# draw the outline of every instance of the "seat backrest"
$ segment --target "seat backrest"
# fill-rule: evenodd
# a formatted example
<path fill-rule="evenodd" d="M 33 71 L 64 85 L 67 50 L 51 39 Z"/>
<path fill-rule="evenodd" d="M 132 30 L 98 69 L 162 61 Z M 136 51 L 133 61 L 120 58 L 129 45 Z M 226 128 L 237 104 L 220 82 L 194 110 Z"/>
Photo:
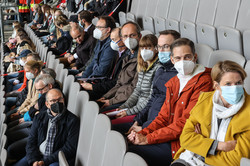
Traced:
<path fill-rule="evenodd" d="M 242 32 L 245 30 L 249 29 L 250 25 L 250 1 L 248 0 L 242 0 L 241 3 L 239 10 L 236 26 L 236 29 L 240 30 Z"/>
<path fill-rule="evenodd" d="M 7 157 L 7 150 L 3 148 L 1 151 L 1 165 L 4 166 L 6 165 Z"/>
<path fill-rule="evenodd" d="M 59 165 L 62 166 L 69 166 L 66 158 L 63 152 L 64 151 L 59 151 L 58 155 Z"/>
<path fill-rule="evenodd" d="M 105 166 L 122 166 L 123 160 L 126 150 L 126 143 L 124 137 L 119 132 L 111 130 L 108 134 L 106 144 L 104 155 L 104 161 L 102 165 Z M 114 156 L 115 154 L 115 158 Z"/>
<path fill-rule="evenodd" d="M 71 85 L 74 81 L 74 76 L 72 75 L 68 75 L 65 79 L 63 86 L 63 94 L 66 96 L 70 95 L 69 94 L 69 90 Z"/>
<path fill-rule="evenodd" d="M 59 79 L 63 71 L 64 65 L 62 64 L 58 64 L 55 70 L 56 74 L 56 80 L 60 80 Z"/>
<path fill-rule="evenodd" d="M 168 17 L 168 13 L 170 4 L 170 0 L 158 0 L 158 3 L 156 9 L 155 17 L 159 17 L 166 18 Z"/>
<path fill-rule="evenodd" d="M 97 117 L 96 124 L 95 124 L 93 136 L 90 150 L 89 157 L 90 155 L 89 160 L 87 165 L 92 166 L 101 166 L 103 162 L 104 156 L 104 151 L 108 133 L 111 129 L 111 124 L 110 120 L 107 116 L 103 114 L 99 114 Z"/>
<path fill-rule="evenodd" d="M 146 7 L 146 12 L 144 16 L 156 17 L 155 16 L 158 3 L 159 0 L 152 0 L 154 1 L 150 0 L 149 0 Z"/>
<path fill-rule="evenodd" d="M 234 28 L 236 24 L 237 15 L 238 15 L 239 8 L 241 1 L 242 0 L 219 0 L 216 13 L 214 25 L 216 27 L 222 26 L 226 26 Z"/>
<path fill-rule="evenodd" d="M 84 109 L 81 110 L 80 123 L 80 130 L 78 143 L 75 166 L 84 166 L 88 165 L 88 159 L 90 154 L 90 150 L 92 141 L 94 128 L 99 110 L 98 104 L 92 101 L 90 101 L 80 106 Z"/>
<path fill-rule="evenodd" d="M 183 4 L 183 0 L 171 0 L 169 8 L 168 19 L 173 19 L 179 21 L 180 21 L 181 15 Z"/>
<path fill-rule="evenodd" d="M 240 166 L 249 166 L 250 164 L 250 159 L 246 158 L 242 157 L 244 158 L 241 158 L 240 162 Z"/>
<path fill-rule="evenodd" d="M 79 117 L 81 117 L 83 113 L 84 107 L 89 100 L 89 96 L 87 92 L 85 91 L 79 91 L 76 99 L 76 103 L 75 110 L 74 114 Z"/>
<path fill-rule="evenodd" d="M 136 14 L 138 10 L 139 6 L 140 0 L 132 0 L 132 2 L 130 12 L 134 14 Z"/>
<path fill-rule="evenodd" d="M 200 23 L 204 24 L 213 25 L 214 23 L 215 17 L 218 1 L 219 0 L 200 0 L 197 14 L 197 18 L 196 23 Z"/>
<path fill-rule="evenodd" d="M 249 48 L 250 42 L 250 30 L 246 30 L 245 32 L 244 30 L 243 37 L 243 45 L 244 55 L 247 60 L 250 60 L 250 46 Z"/>
<path fill-rule="evenodd" d="M 247 74 L 247 76 L 244 82 L 244 87 L 247 93 L 250 94 L 250 60 L 248 60 L 245 67 L 245 70 Z"/>
<path fill-rule="evenodd" d="M 213 49 L 209 46 L 205 44 L 203 44 L 197 43 L 199 44 L 195 44 L 195 49 L 198 56 L 198 63 L 204 65 L 206 67 L 208 67 L 209 57 L 210 59 L 211 54 L 213 51 Z"/>
<path fill-rule="evenodd" d="M 77 96 L 80 90 L 80 86 L 79 83 L 75 82 L 73 82 L 70 87 L 68 95 L 68 104 L 67 106 L 68 110 L 75 114 L 75 110 L 77 98 Z"/>
<path fill-rule="evenodd" d="M 68 70 L 67 69 L 63 69 L 58 80 L 59 82 L 63 84 L 64 82 L 65 77 L 68 75 Z"/>
<path fill-rule="evenodd" d="M 127 152 L 124 157 L 123 164 L 123 166 L 147 166 L 147 164 L 143 158 L 136 154 L 131 152 Z"/>
<path fill-rule="evenodd" d="M 233 61 L 237 63 L 243 67 L 244 67 L 246 61 L 244 57 L 243 55 L 242 57 L 242 55 L 230 50 L 217 50 L 212 52 L 209 60 L 208 67 L 213 67 L 217 62 L 222 61 L 228 60 Z"/>
<path fill-rule="evenodd" d="M 198 10 L 199 0 L 184 0 L 183 3 L 183 7 L 182 11 L 181 20 L 189 21 L 190 22 L 195 23 L 196 19 L 197 12 Z"/>

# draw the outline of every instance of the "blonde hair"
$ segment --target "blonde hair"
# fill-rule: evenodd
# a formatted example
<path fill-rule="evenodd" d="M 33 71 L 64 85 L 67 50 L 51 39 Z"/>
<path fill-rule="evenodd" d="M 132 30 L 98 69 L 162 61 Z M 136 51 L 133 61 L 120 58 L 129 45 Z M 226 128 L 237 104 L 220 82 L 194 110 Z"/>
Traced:
<path fill-rule="evenodd" d="M 33 70 L 37 69 L 38 71 L 38 73 L 40 73 L 42 68 L 44 65 L 42 61 L 37 61 L 32 60 L 28 61 L 25 65 L 25 67 L 30 69 Z"/>
<path fill-rule="evenodd" d="M 217 82 L 218 83 L 220 82 L 223 75 L 228 72 L 234 72 L 239 73 L 243 81 L 245 80 L 243 79 L 245 79 L 247 75 L 244 69 L 237 63 L 232 61 L 227 60 L 223 62 L 221 61 L 214 65 L 211 72 L 211 76 L 212 80 Z"/>
<path fill-rule="evenodd" d="M 156 49 L 158 41 L 157 37 L 155 35 L 149 34 L 150 35 L 146 35 L 143 37 L 142 38 L 139 43 L 139 48 L 137 60 L 138 64 L 137 65 L 137 70 L 138 72 L 145 71 L 146 71 L 149 66 L 148 67 L 148 63 L 143 60 L 141 55 L 141 51 L 143 47 L 154 47 Z M 151 61 L 151 63 L 155 61 L 158 57 L 158 53 L 157 55 L 156 53 Z"/>

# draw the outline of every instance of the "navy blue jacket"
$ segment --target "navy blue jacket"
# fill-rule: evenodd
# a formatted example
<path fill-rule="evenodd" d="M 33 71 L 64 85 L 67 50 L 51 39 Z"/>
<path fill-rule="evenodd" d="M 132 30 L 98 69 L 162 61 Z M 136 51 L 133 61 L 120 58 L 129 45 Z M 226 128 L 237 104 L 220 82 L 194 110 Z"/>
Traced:
<path fill-rule="evenodd" d="M 165 64 L 161 64 L 163 65 L 156 71 L 153 81 L 153 91 L 151 97 L 146 106 L 142 111 L 138 113 L 134 119 L 134 121 L 137 121 L 139 126 L 143 126 L 141 127 L 144 128 L 148 126 L 158 115 L 159 111 L 160 111 L 163 104 L 165 100 L 166 94 L 166 89 L 165 85 L 167 81 L 171 79 L 172 77 L 176 76 L 177 72 L 170 60 Z"/>
<path fill-rule="evenodd" d="M 90 64 L 91 65 L 87 66 L 86 71 L 84 72 L 82 77 L 84 78 L 93 77 L 105 77 L 109 78 L 112 73 L 112 69 L 114 68 L 115 60 L 116 60 L 118 55 L 117 51 L 115 51 L 110 47 L 110 43 L 111 41 L 110 37 L 107 37 L 106 39 L 102 41 L 98 40 L 98 41 L 95 48 L 94 49 L 94 58 Z"/>
<path fill-rule="evenodd" d="M 46 166 L 47 166 L 52 163 L 57 162 L 58 162 L 58 153 L 60 150 L 64 152 L 66 158 L 69 164 L 70 165 L 74 165 L 75 158 L 76 154 L 78 140 L 80 124 L 79 118 L 77 117 L 72 113 L 67 110 L 66 111 L 63 115 L 62 119 L 60 119 L 57 123 L 58 129 L 57 127 L 57 132 L 54 143 L 53 152 L 49 157 L 44 158 L 42 154 L 41 154 L 39 150 L 39 146 L 45 141 L 47 134 L 48 124 L 49 118 L 47 112 L 48 111 L 41 112 L 35 116 L 31 129 L 26 147 L 26 157 L 29 164 L 31 166 L 33 162 L 38 161 L 44 161 L 45 165 Z"/>

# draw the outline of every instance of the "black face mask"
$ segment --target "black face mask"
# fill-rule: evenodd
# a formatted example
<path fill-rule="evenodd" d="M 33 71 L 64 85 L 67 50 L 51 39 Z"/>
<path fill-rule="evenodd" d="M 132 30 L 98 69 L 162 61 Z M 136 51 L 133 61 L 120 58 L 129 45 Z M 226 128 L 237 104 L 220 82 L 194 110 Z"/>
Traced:
<path fill-rule="evenodd" d="M 64 104 L 60 102 L 57 102 L 51 105 L 51 110 L 55 113 L 59 113 L 59 114 L 63 112 L 64 110 Z"/>

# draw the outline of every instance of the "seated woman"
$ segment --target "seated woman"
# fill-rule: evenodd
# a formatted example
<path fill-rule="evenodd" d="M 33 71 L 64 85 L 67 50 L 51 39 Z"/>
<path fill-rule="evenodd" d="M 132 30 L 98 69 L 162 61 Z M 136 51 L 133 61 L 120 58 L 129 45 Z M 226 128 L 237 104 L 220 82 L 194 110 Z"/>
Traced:
<path fill-rule="evenodd" d="M 152 91 L 152 83 L 155 73 L 161 65 L 158 62 L 158 57 L 157 44 L 158 40 L 155 36 L 150 34 L 145 36 L 140 40 L 139 45 L 138 63 L 137 67 L 138 75 L 138 81 L 136 87 L 133 92 L 132 94 L 125 103 L 120 106 L 119 109 L 123 109 L 123 111 L 117 114 L 117 118 L 120 118 L 118 119 L 113 121 L 113 124 L 118 123 L 123 123 L 133 121 L 133 117 L 143 109 L 146 105 L 151 95 Z M 125 117 L 129 115 L 133 115 L 134 116 Z"/>
<path fill-rule="evenodd" d="M 53 53 L 59 57 L 63 55 L 67 51 L 71 48 L 72 38 L 70 35 L 69 30 L 70 32 L 70 26 L 65 15 L 61 15 L 56 18 L 54 22 L 56 27 L 57 27 L 60 32 L 60 38 L 57 34 L 57 42 L 52 45 L 50 49 L 47 51 L 52 51 Z"/>
<path fill-rule="evenodd" d="M 41 8 L 39 4 L 34 4 L 33 8 L 34 10 L 33 14 L 34 18 L 28 25 L 29 26 L 33 29 L 37 29 L 36 25 L 39 24 L 43 24 L 43 18 L 44 16 L 42 12 Z"/>
<path fill-rule="evenodd" d="M 211 74 L 214 84 L 215 91 L 211 92 L 202 93 L 196 105 L 191 111 L 190 116 L 187 120 L 181 135 L 180 140 L 181 147 L 175 156 L 176 161 L 173 162 L 172 165 L 216 165 L 240 165 L 240 158 L 245 157 L 250 158 L 250 126 L 248 122 L 250 118 L 249 109 L 250 111 L 250 97 L 244 90 L 243 86 L 246 73 L 242 67 L 236 63 L 231 61 L 226 61 L 222 62 L 218 62 L 213 68 Z"/>

